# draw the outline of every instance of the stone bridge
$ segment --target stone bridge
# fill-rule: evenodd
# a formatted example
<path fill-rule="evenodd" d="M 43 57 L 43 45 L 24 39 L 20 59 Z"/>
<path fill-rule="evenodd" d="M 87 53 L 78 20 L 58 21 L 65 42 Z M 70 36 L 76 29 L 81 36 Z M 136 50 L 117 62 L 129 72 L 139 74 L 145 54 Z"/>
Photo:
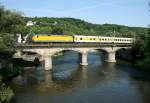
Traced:
<path fill-rule="evenodd" d="M 67 50 L 75 51 L 79 53 L 81 56 L 80 55 L 81 59 L 80 57 L 81 61 L 80 64 L 83 65 L 88 65 L 87 59 L 88 53 L 89 52 L 95 50 L 100 50 L 106 53 L 107 57 L 105 61 L 110 62 L 116 62 L 115 55 L 116 57 L 116 51 L 120 49 L 129 49 L 132 47 L 130 46 L 114 46 L 116 47 L 108 46 L 98 46 L 94 47 L 54 47 L 56 48 L 52 47 L 53 48 L 48 47 L 44 47 L 40 48 L 42 47 L 38 48 L 39 47 L 35 48 L 37 47 L 32 48 L 30 47 L 31 48 L 25 47 L 26 48 L 21 47 L 23 48 L 18 48 L 17 51 L 19 51 L 15 54 L 22 56 L 20 54 L 20 52 L 31 52 L 39 54 L 42 58 L 42 59 L 44 62 L 44 64 L 45 70 L 49 70 L 52 69 L 52 56 L 56 54 L 57 53 Z"/>

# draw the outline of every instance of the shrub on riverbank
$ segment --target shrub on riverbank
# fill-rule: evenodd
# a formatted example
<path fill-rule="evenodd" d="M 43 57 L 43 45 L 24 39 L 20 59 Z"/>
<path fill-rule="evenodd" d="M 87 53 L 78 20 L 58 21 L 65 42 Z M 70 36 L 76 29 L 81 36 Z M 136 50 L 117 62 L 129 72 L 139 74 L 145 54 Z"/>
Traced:
<path fill-rule="evenodd" d="M 15 58 L 17 59 L 12 59 L 12 63 L 15 68 L 16 66 L 19 67 L 30 67 L 34 65 L 34 63 L 30 61 L 26 61 L 20 58 Z"/>
<path fill-rule="evenodd" d="M 4 84 L 0 78 L 0 103 L 9 103 L 13 97 L 14 95 L 13 91 L 10 87 L 5 85 L 5 82 Z"/>
<path fill-rule="evenodd" d="M 16 67 L 12 68 L 2 68 L 0 71 L 0 75 L 2 76 L 2 80 L 5 81 L 10 79 L 14 77 L 23 73 L 25 71 L 20 67 Z"/>
<path fill-rule="evenodd" d="M 140 36 L 142 37 L 137 38 L 136 42 L 133 46 L 132 50 L 132 54 L 134 58 L 134 63 L 136 68 L 140 68 L 139 69 L 150 73 L 150 68 L 149 70 L 150 66 L 150 46 L 149 48 L 150 44 L 150 35 L 149 37 L 150 33 L 150 29 L 149 27 L 147 34 Z"/>

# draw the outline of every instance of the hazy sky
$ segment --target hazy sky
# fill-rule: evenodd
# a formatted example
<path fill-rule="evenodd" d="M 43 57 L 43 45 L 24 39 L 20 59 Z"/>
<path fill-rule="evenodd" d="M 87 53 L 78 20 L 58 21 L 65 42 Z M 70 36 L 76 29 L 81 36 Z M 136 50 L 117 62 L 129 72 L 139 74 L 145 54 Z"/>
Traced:
<path fill-rule="evenodd" d="M 47 16 L 48 17 L 69 17 L 78 18 L 84 20 L 88 22 L 99 24 L 109 23 L 114 24 L 118 24 L 130 26 L 134 26 L 147 27 L 148 24 L 150 24 L 150 21 L 148 21 L 150 18 L 150 12 L 147 11 L 150 9 L 150 7 L 148 5 L 148 0 L 0 0 L 0 3 L 5 6 L 5 8 L 9 9 L 13 9 L 18 11 L 22 11 L 25 15 L 26 16 L 33 16 L 31 17 L 38 16 L 43 17 Z"/>

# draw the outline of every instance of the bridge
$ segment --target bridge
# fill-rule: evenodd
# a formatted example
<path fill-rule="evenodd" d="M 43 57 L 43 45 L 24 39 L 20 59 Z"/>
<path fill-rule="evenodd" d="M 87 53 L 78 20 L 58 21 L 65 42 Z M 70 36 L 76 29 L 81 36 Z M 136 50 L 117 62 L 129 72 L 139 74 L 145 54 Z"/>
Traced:
<path fill-rule="evenodd" d="M 78 52 L 80 56 L 80 61 L 81 59 L 80 65 L 88 65 L 87 56 L 88 58 L 88 53 L 94 50 L 100 50 L 104 52 L 107 56 L 106 60 L 104 61 L 109 62 L 116 62 L 115 55 L 116 57 L 116 51 L 118 51 L 120 49 L 129 49 L 131 48 L 131 44 L 114 44 L 116 45 L 108 44 L 97 44 L 89 43 L 91 44 L 77 43 L 67 43 L 69 44 L 63 43 L 52 43 L 42 44 L 26 43 L 19 43 L 21 44 L 16 44 L 17 50 L 18 52 L 15 54 L 21 56 L 21 52 L 31 52 L 39 54 L 44 62 L 44 66 L 45 70 L 51 70 L 52 68 L 52 56 L 53 56 L 58 53 L 64 51 L 69 50 Z"/>
<path fill-rule="evenodd" d="M 78 52 L 80 56 L 80 65 L 88 65 L 87 56 L 88 58 L 88 53 L 94 50 L 99 50 L 103 51 L 106 55 L 106 62 L 116 62 L 116 58 L 115 60 L 116 55 L 116 51 L 118 51 L 120 49 L 130 49 L 132 45 L 133 44 L 127 44 L 119 43 L 115 44 L 99 43 L 30 43 L 22 42 L 21 35 L 18 35 L 17 41 L 18 43 L 16 44 L 17 52 L 15 55 L 23 58 L 24 59 L 22 55 L 21 56 L 21 52 L 32 52 L 37 54 L 41 56 L 41 58 L 38 57 L 40 56 L 35 56 L 35 57 L 40 59 L 38 60 L 44 61 L 44 66 L 45 70 L 51 70 L 52 68 L 52 56 L 53 56 L 58 53 L 64 51 L 69 50 Z M 24 37 L 27 38 L 27 37 L 28 36 Z"/>

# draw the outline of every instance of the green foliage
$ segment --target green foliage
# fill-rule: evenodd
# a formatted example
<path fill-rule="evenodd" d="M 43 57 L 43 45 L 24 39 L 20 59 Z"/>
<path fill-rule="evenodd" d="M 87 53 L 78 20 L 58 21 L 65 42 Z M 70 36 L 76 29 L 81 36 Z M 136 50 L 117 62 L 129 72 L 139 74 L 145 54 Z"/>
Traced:
<path fill-rule="evenodd" d="M 3 77 L 3 81 L 9 80 L 10 79 L 14 77 L 23 73 L 24 72 L 22 68 L 23 67 L 16 67 L 18 66 L 11 68 L 10 67 L 4 68 L 3 67 L 0 71 L 0 75 L 4 76 Z"/>
<path fill-rule="evenodd" d="M 16 38 L 15 40 L 15 35 L 16 33 L 20 33 L 20 32 L 24 34 L 28 33 L 28 31 L 29 31 L 27 27 L 23 26 L 25 25 L 25 19 L 23 18 L 21 13 L 19 12 L 7 10 L 2 6 L 0 4 L 0 54 L 4 54 L 8 56 L 7 57 L 11 58 L 11 57 L 13 54 L 15 50 L 14 43 L 15 45 Z"/>
<path fill-rule="evenodd" d="M 15 41 L 14 39 L 14 35 L 7 33 L 1 33 L 0 36 L 0 48 L 1 52 L 6 52 L 11 53 L 15 51 L 14 45 Z"/>
<path fill-rule="evenodd" d="M 149 37 L 150 33 L 150 29 L 148 29 L 148 32 L 143 35 L 140 35 L 139 39 L 138 37 L 137 40 L 135 44 L 136 45 L 134 45 L 132 50 L 135 62 L 135 65 L 136 67 L 148 72 L 150 72 L 150 68 L 149 70 L 150 66 L 150 47 L 149 49 L 150 41 L 150 35 Z"/>
<path fill-rule="evenodd" d="M 63 34 L 63 29 L 60 27 L 53 27 L 52 32 L 50 33 L 55 34 Z"/>
<path fill-rule="evenodd" d="M 20 33 L 24 35 L 28 34 L 30 30 L 30 28 L 26 26 L 19 24 L 21 25 L 16 25 L 16 29 L 15 27 L 16 31 L 15 29 L 15 34 L 18 33 Z"/>
<path fill-rule="evenodd" d="M 7 86 L 3 83 L 2 82 L 0 79 L 0 103 L 9 103 L 12 98 L 14 95 L 14 94 L 11 88 Z"/>
<path fill-rule="evenodd" d="M 21 67 L 22 68 L 25 67 L 29 67 L 33 66 L 33 62 L 29 61 L 26 61 L 22 59 L 18 58 L 14 59 L 12 61 L 14 67 L 16 67 L 16 70 L 22 71 Z M 19 66 L 19 67 L 18 68 L 18 66 Z"/>
<path fill-rule="evenodd" d="M 40 27 L 38 26 L 34 26 L 30 27 L 30 33 L 33 34 L 51 34 L 52 30 L 52 28 L 47 26 Z"/>
<path fill-rule="evenodd" d="M 15 29 L 16 31 L 16 26 L 22 24 L 24 24 L 25 23 L 22 17 L 21 18 L 21 14 L 18 12 L 7 10 L 5 10 L 3 6 L 0 6 L 0 32 L 11 33 L 16 33 Z"/>

